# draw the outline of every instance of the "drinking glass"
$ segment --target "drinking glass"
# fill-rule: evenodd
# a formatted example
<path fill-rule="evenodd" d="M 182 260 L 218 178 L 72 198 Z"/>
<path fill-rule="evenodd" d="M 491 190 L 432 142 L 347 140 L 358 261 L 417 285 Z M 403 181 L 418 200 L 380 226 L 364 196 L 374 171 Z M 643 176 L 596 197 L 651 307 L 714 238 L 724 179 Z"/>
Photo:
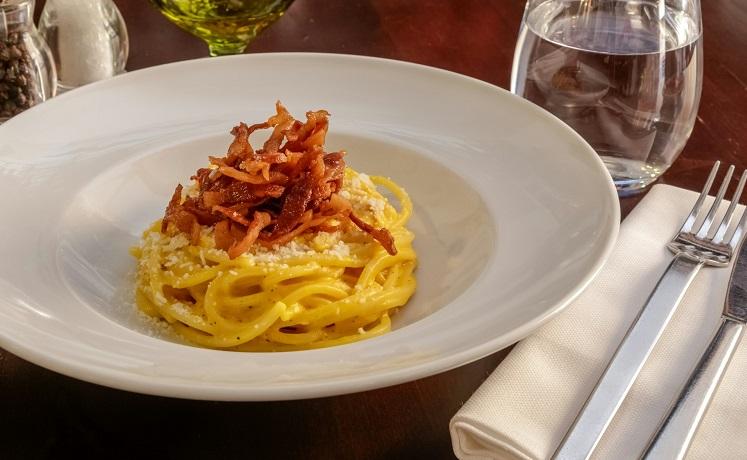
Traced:
<path fill-rule="evenodd" d="M 702 82 L 702 29 L 699 0 L 528 0 L 515 51 L 511 80 L 511 91 L 546 109 L 577 131 L 597 152 L 607 167 L 620 194 L 625 195 L 642 190 L 668 169 L 682 150 L 693 129 L 700 99 Z"/>
<path fill-rule="evenodd" d="M 248 44 L 263 30 L 282 16 L 293 0 L 151 0 L 152 4 L 157 8 L 170 20 L 183 29 L 203 39 L 208 45 L 211 56 L 225 55 L 242 53 Z"/>

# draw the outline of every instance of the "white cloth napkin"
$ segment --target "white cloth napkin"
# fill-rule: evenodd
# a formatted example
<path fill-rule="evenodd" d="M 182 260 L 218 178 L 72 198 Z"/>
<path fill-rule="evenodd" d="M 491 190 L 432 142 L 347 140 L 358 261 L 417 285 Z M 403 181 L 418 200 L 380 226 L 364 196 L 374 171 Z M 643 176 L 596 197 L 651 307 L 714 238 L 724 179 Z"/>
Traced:
<path fill-rule="evenodd" d="M 625 333 L 671 259 L 665 244 L 678 229 L 697 197 L 697 193 L 657 184 L 622 223 L 617 245 L 605 266 L 588 288 L 559 316 L 519 343 L 452 419 L 450 428 L 455 454 L 462 459 L 545 459 L 551 456 L 594 386 Z M 731 268 L 704 267 L 696 278 L 593 456 L 597 459 L 637 459 L 718 325 Z M 733 359 L 688 453 L 687 459 L 747 459 L 747 341 L 743 341 Z"/>

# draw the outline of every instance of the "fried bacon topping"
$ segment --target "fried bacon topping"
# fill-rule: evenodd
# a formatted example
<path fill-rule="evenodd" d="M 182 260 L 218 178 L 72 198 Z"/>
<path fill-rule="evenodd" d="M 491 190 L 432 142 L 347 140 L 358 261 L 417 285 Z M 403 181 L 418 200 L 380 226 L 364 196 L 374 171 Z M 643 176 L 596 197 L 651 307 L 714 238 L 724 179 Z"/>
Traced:
<path fill-rule="evenodd" d="M 196 192 L 182 199 L 183 186 L 178 185 L 166 209 L 161 228 L 162 233 L 177 231 L 187 235 L 192 244 L 198 244 L 201 226 L 214 226 L 216 247 L 227 251 L 231 260 L 246 252 L 256 243 L 269 247 L 287 243 L 300 234 L 320 231 L 331 232 L 354 225 L 371 236 L 393 255 L 397 253 L 393 237 L 386 228 L 377 229 L 354 214 L 350 203 L 338 193 L 342 186 L 345 168 L 344 151 L 327 153 L 323 149 L 328 126 L 328 113 L 323 110 L 307 112 L 305 122 L 294 119 L 279 101 L 276 105 L 276 113 L 265 122 L 248 126 L 242 122 L 230 132 L 234 137 L 225 157 L 210 157 L 211 168 L 200 168 L 192 178 L 196 183 Z M 255 151 L 248 140 L 254 131 L 270 128 L 272 133 L 261 149 Z"/>

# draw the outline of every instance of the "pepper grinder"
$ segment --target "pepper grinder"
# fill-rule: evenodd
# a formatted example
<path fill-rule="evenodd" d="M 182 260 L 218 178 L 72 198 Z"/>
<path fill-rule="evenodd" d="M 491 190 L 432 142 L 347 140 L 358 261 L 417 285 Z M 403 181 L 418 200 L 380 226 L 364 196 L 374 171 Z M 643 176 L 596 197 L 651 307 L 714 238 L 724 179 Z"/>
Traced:
<path fill-rule="evenodd" d="M 51 49 L 56 63 L 59 92 L 71 89 L 96 81 L 112 77 L 124 71 L 129 51 L 128 33 L 123 19 L 113 0 L 47 0 L 39 21 L 39 30 Z"/>

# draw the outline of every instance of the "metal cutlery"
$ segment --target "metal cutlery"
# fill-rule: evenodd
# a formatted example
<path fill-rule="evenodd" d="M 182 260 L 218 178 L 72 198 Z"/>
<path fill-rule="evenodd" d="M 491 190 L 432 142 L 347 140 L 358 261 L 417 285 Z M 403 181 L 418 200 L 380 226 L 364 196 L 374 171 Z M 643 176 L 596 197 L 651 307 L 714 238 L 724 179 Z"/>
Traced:
<path fill-rule="evenodd" d="M 554 455 L 554 459 L 573 460 L 589 458 L 609 425 L 692 281 L 703 265 L 724 267 L 729 264 L 733 253 L 744 232 L 745 220 L 744 214 L 733 234 L 726 238 L 733 214 L 747 180 L 747 170 L 741 177 L 731 202 L 716 230 L 712 232 L 713 223 L 734 172 L 734 166 L 729 167 L 712 205 L 695 229 L 701 210 L 719 169 L 720 162 L 715 163 L 701 193 L 679 231 L 666 247 L 675 254 L 618 348 L 592 393 Z"/>
<path fill-rule="evenodd" d="M 744 326 L 747 321 L 747 244 L 743 243 L 740 249 L 733 268 L 720 325 L 676 400 L 649 443 L 644 455 L 645 459 L 683 459 L 698 427 L 734 353 L 743 333 Z M 743 213 L 741 227 L 744 223 L 747 213 Z"/>

